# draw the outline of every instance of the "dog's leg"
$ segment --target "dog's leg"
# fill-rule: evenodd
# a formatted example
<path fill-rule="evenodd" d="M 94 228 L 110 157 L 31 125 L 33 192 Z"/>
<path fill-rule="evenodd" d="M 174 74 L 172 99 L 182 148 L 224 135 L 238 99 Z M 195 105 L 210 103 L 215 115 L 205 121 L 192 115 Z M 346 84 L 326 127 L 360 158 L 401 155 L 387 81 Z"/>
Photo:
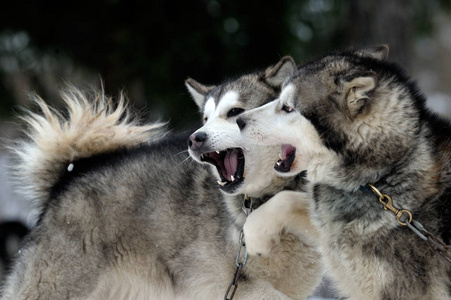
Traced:
<path fill-rule="evenodd" d="M 105 264 L 99 245 L 93 245 L 89 236 L 70 236 L 65 232 L 54 227 L 52 233 L 48 230 L 41 230 L 43 226 L 32 232 L 24 248 L 20 250 L 13 271 L 6 280 L 2 293 L 2 300 L 67 299 L 88 299 L 98 282 L 98 276 Z"/>
<path fill-rule="evenodd" d="M 273 285 L 266 281 L 255 279 L 257 280 L 250 280 L 249 282 L 245 281 L 239 284 L 236 294 L 234 299 L 239 300 L 255 299 L 268 300 L 288 300 L 293 299 L 279 291 L 275 289 Z"/>
<path fill-rule="evenodd" d="M 280 236 L 283 231 L 300 235 L 314 241 L 318 238 L 318 233 L 310 221 L 308 209 L 309 198 L 307 193 L 296 192 L 292 191 L 282 191 L 274 196 L 267 202 L 249 215 L 244 225 L 244 233 L 246 246 L 247 250 L 250 255 L 259 255 L 268 256 L 274 246 L 280 242 Z"/>

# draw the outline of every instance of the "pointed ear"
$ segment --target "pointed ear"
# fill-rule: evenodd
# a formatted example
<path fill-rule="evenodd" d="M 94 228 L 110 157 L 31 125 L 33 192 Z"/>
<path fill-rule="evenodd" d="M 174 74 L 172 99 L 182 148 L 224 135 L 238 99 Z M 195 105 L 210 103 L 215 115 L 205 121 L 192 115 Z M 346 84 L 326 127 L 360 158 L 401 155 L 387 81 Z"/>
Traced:
<path fill-rule="evenodd" d="M 185 80 L 185 85 L 187 88 L 193 99 L 201 111 L 203 107 L 206 95 L 216 86 L 207 86 L 200 83 L 191 78 L 189 78 Z"/>
<path fill-rule="evenodd" d="M 369 47 L 363 48 L 355 51 L 355 53 L 363 57 L 369 57 L 380 60 L 384 60 L 387 59 L 389 53 L 389 49 L 388 45 L 378 45 L 380 46 Z"/>
<path fill-rule="evenodd" d="M 345 103 L 346 111 L 349 117 L 353 119 L 358 115 L 363 112 L 367 105 L 372 93 L 375 88 L 377 84 L 377 74 L 372 71 L 367 71 L 356 74 L 346 79 L 343 84 L 343 90 L 345 97 Z"/>
<path fill-rule="evenodd" d="M 275 65 L 267 68 L 265 71 L 264 76 L 265 81 L 270 85 L 276 87 L 280 87 L 286 78 L 295 72 L 297 68 L 293 58 L 289 56 L 285 56 Z"/>

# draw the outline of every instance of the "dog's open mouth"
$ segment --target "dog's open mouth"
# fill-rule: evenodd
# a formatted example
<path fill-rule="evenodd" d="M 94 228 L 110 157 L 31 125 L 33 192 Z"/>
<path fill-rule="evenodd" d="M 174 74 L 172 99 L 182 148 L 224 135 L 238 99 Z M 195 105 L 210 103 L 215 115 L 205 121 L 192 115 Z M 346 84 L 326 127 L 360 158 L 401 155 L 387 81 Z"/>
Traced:
<path fill-rule="evenodd" d="M 280 158 L 276 163 L 274 166 L 274 169 L 279 172 L 284 173 L 289 172 L 293 163 L 295 159 L 296 148 L 293 146 L 289 144 L 283 144 L 281 148 L 281 153 Z"/>
<path fill-rule="evenodd" d="M 218 183 L 223 191 L 231 191 L 243 182 L 244 177 L 243 177 L 245 161 L 244 156 L 242 149 L 238 148 L 233 148 L 220 151 L 215 151 L 201 154 L 201 160 L 212 164 L 216 167 L 218 172 L 221 179 Z"/>

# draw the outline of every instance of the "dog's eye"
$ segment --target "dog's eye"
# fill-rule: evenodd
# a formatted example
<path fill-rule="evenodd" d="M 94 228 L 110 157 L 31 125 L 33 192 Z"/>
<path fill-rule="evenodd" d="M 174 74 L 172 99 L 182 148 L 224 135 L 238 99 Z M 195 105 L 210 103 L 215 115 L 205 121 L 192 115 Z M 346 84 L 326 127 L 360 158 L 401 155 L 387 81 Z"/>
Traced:
<path fill-rule="evenodd" d="M 203 121 L 205 124 L 208 120 L 208 117 L 206 116 L 203 117 Z"/>
<path fill-rule="evenodd" d="M 228 111 L 227 115 L 228 119 L 229 117 L 233 117 L 238 115 L 244 112 L 244 109 L 240 108 L 232 108 L 232 109 Z"/>
<path fill-rule="evenodd" d="M 283 108 L 281 109 L 287 113 L 289 113 L 293 112 L 293 108 L 285 104 L 281 107 Z"/>

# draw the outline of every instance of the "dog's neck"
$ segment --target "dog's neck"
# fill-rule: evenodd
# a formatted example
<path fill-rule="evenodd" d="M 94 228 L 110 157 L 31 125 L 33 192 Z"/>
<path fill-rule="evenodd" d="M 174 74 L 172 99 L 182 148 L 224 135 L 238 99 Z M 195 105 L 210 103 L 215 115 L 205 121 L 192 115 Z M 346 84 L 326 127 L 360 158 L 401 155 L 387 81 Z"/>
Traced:
<path fill-rule="evenodd" d="M 447 175 L 451 172 L 451 167 L 446 163 L 450 160 L 451 153 L 442 145 L 438 147 L 429 141 L 423 133 L 418 136 L 418 142 L 410 152 L 395 164 L 386 166 L 378 170 L 374 169 L 366 169 L 362 167 L 353 169 L 346 168 L 343 173 L 329 174 L 331 179 L 327 181 L 321 181 L 316 183 L 328 185 L 347 192 L 355 192 L 362 191 L 363 187 L 370 183 L 383 193 L 387 194 L 396 199 L 398 205 L 412 209 L 419 206 L 428 199 L 443 192 L 451 182 L 451 176 Z"/>
<path fill-rule="evenodd" d="M 307 181 L 305 172 L 301 172 L 301 173 L 293 177 L 285 178 L 278 178 L 283 180 L 283 184 L 278 183 L 277 188 L 273 185 L 270 190 L 260 195 L 255 196 L 250 194 L 228 195 L 225 196 L 227 208 L 234 218 L 234 222 L 238 228 L 241 228 L 245 222 L 246 216 L 242 209 L 245 197 L 250 197 L 252 204 L 252 209 L 255 210 L 270 199 L 279 192 L 286 190 L 302 191 L 306 191 Z"/>
<path fill-rule="evenodd" d="M 357 191 L 368 183 L 379 186 L 405 186 L 406 184 L 415 185 L 423 185 L 421 181 L 425 174 L 429 174 L 431 166 L 436 164 L 433 157 L 434 149 L 428 144 L 427 140 L 420 135 L 416 137 L 417 142 L 408 149 L 394 162 L 384 162 L 382 157 L 375 163 L 372 161 L 351 161 L 346 156 L 332 155 L 317 158 L 312 164 L 314 167 L 309 172 L 307 178 L 314 184 L 323 184 L 348 192 L 353 192 Z"/>

